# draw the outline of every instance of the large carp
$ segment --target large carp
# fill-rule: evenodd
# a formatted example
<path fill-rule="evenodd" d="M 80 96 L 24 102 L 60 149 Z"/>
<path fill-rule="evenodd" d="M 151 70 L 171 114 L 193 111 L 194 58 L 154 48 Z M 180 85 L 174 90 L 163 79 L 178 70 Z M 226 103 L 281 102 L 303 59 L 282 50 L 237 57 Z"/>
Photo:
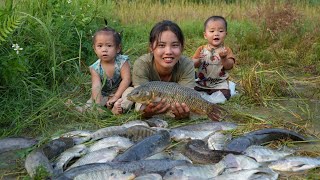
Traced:
<path fill-rule="evenodd" d="M 182 86 L 177 83 L 172 82 L 152 81 L 143 84 L 136 88 L 130 93 L 128 94 L 127 98 L 131 101 L 146 104 L 159 101 L 159 99 L 166 99 L 166 102 L 171 104 L 176 102 L 181 103 L 185 103 L 189 107 L 192 112 L 199 114 L 206 114 L 210 119 L 215 120 L 219 120 L 221 112 L 224 109 L 217 105 L 212 103 L 201 97 L 200 93 L 190 88 Z"/>

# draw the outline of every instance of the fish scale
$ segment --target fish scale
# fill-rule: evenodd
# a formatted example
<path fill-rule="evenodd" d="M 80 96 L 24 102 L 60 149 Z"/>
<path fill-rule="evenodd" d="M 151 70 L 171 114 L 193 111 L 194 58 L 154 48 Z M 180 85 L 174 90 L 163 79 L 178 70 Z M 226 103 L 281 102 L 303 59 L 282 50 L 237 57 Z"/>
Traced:
<path fill-rule="evenodd" d="M 210 119 L 215 120 L 219 120 L 223 108 L 219 106 L 208 101 L 201 96 L 199 92 L 195 91 L 196 90 L 177 84 L 179 83 L 169 82 L 156 81 L 152 81 L 143 84 L 136 88 L 130 93 L 129 93 L 127 97 L 130 101 L 139 102 L 137 103 L 147 104 L 152 102 L 156 102 L 160 99 L 166 99 L 167 103 L 185 103 L 189 107 L 191 111 L 198 114 L 207 115 Z"/>

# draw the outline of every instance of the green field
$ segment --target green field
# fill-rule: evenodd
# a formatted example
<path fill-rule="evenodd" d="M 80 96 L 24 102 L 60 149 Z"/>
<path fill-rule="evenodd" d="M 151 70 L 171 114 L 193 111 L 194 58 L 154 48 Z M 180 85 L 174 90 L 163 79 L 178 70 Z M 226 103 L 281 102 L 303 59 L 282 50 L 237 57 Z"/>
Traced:
<path fill-rule="evenodd" d="M 222 105 L 230 113 L 226 120 L 236 122 L 244 127 L 232 133 L 236 136 L 248 131 L 268 127 L 278 127 L 287 128 L 306 135 L 312 135 L 319 138 L 320 98 L 320 0 L 217 0 L 212 2 L 208 0 L 136 0 L 121 0 L 117 1 L 103 0 L 6 0 L 0 2 L 0 133 L 0 137 L 13 136 L 25 136 L 40 137 L 45 140 L 54 135 L 76 129 L 96 129 L 112 125 L 118 125 L 129 120 L 139 119 L 139 115 L 133 112 L 118 116 L 112 115 L 108 110 L 103 114 L 92 112 L 81 114 L 63 105 L 70 98 L 76 103 L 85 103 L 90 96 L 91 90 L 90 74 L 87 67 L 97 59 L 92 49 L 92 35 L 98 29 L 104 26 L 104 19 L 108 19 L 108 25 L 123 33 L 123 52 L 130 57 L 131 65 L 141 55 L 147 52 L 149 32 L 154 24 L 165 19 L 175 21 L 183 30 L 186 41 L 184 55 L 191 57 L 197 47 L 207 42 L 203 37 L 203 23 L 210 15 L 223 15 L 228 20 L 228 34 L 225 42 L 233 51 L 237 58 L 237 64 L 230 72 L 232 81 L 236 82 L 239 95 Z M 313 178 L 320 175 L 319 168 L 309 172 L 307 176 L 301 175 L 297 179 Z M 300 152 L 312 156 L 320 156 L 320 150 Z M 183 122 L 168 119 L 171 126 L 177 126 Z M 194 123 L 202 119 L 184 120 L 183 123 Z M 12 44 L 18 44 L 21 49 L 15 50 Z"/>

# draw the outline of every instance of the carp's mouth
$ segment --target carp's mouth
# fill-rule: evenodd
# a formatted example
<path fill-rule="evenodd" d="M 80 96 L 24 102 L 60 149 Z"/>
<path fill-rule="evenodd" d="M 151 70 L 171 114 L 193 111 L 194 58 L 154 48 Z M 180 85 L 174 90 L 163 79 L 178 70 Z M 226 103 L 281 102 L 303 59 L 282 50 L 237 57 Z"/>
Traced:
<path fill-rule="evenodd" d="M 149 103 L 152 98 L 152 94 L 150 92 L 146 91 L 132 91 L 132 92 L 128 94 L 127 99 L 128 97 L 128 100 L 135 102 L 142 103 L 144 104 Z"/>

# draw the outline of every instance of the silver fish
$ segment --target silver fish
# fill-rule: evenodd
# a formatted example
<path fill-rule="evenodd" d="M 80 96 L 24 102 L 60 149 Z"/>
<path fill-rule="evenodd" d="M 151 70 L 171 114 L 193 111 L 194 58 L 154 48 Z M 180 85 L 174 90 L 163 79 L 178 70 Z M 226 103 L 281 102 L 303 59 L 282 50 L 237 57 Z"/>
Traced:
<path fill-rule="evenodd" d="M 221 173 L 224 169 L 224 165 L 220 163 L 215 163 L 217 164 L 197 165 L 193 165 L 177 166 L 168 171 L 163 178 L 165 180 L 173 180 L 192 179 L 201 179 L 199 180 L 209 179 L 215 177 Z"/>
<path fill-rule="evenodd" d="M 224 109 L 215 104 L 208 101 L 201 96 L 200 93 L 190 88 L 182 86 L 177 83 L 171 82 L 156 81 L 152 81 L 143 84 L 136 88 L 127 96 L 128 100 L 139 103 L 146 104 L 153 102 L 155 102 L 160 99 L 166 99 L 167 103 L 185 103 L 189 107 L 192 112 L 205 115 L 208 115 L 209 118 L 213 120 L 220 120 L 220 115 L 223 110 Z"/>
<path fill-rule="evenodd" d="M 119 148 L 115 147 L 109 147 L 107 148 L 106 148 L 94 151 L 89 153 L 85 155 L 79 159 L 68 168 L 68 170 L 75 167 L 87 164 L 98 163 L 110 162 L 111 161 L 117 156 L 119 152 Z"/>
<path fill-rule="evenodd" d="M 249 146 L 243 153 L 245 155 L 253 158 L 258 162 L 266 162 L 275 161 L 283 158 L 286 156 L 293 154 L 295 151 L 295 150 L 287 148 L 282 150 L 276 150 L 263 146 L 255 145 L 251 145 L 253 146 Z"/>
<path fill-rule="evenodd" d="M 272 162 L 267 166 L 270 167 L 272 169 L 280 171 L 292 171 L 296 172 L 297 171 L 301 171 L 311 169 L 318 167 L 320 167 L 320 158 L 315 158 L 299 156 L 294 156 L 290 157 L 287 157 L 284 159 Z"/>
<path fill-rule="evenodd" d="M 225 166 L 224 174 L 225 173 L 230 173 L 236 171 L 244 170 L 249 169 L 255 169 L 260 167 L 262 165 L 253 159 L 249 157 L 242 155 L 227 154 L 220 162 L 221 164 L 222 162 Z"/>
<path fill-rule="evenodd" d="M 7 137 L 0 140 L 0 153 L 7 152 L 7 151 L 11 151 L 20 149 L 27 148 L 31 147 L 38 143 L 38 140 L 32 138 L 20 137 Z"/>
<path fill-rule="evenodd" d="M 50 177 L 53 173 L 53 168 L 49 161 L 49 159 L 45 156 L 44 152 L 40 149 L 35 149 L 35 150 L 28 154 L 25 161 L 25 168 L 27 171 L 29 175 L 29 176 L 33 178 L 36 174 L 36 173 L 39 168 L 43 168 L 49 175 Z"/>
<path fill-rule="evenodd" d="M 60 173 L 62 173 L 66 167 L 69 162 L 74 158 L 79 157 L 87 152 L 87 147 L 85 145 L 81 144 L 68 149 L 61 154 L 57 159 L 57 163 L 56 161 L 54 168 L 55 172 Z"/>
<path fill-rule="evenodd" d="M 145 122 L 141 120 L 135 120 L 133 121 L 129 121 L 121 125 L 122 126 L 126 128 L 130 128 L 129 127 L 138 125 L 143 126 L 149 127 L 148 123 Z"/>
<path fill-rule="evenodd" d="M 161 175 L 159 174 L 153 173 L 149 173 L 151 174 L 147 174 L 136 177 L 134 180 L 161 180 L 163 179 Z"/>
<path fill-rule="evenodd" d="M 109 169 L 105 170 L 100 170 L 94 171 L 87 173 L 80 174 L 75 177 L 74 180 L 131 180 L 135 178 L 135 175 L 132 173 L 127 172 L 122 170 L 114 169 Z"/>
<path fill-rule="evenodd" d="M 277 180 L 279 174 L 273 171 L 272 169 L 268 168 L 257 168 L 255 169 L 247 169 L 245 170 L 237 171 L 230 173 L 223 174 L 215 177 L 214 180 L 251 180 L 256 179 Z"/>
<path fill-rule="evenodd" d="M 122 126 L 110 126 L 108 127 L 107 127 L 100 129 L 96 131 L 91 134 L 91 140 L 93 141 L 98 140 L 102 138 L 110 136 L 115 136 L 123 133 L 128 129 Z"/>
<path fill-rule="evenodd" d="M 53 178 L 56 180 L 68 180 L 72 179 L 78 175 L 80 174 L 89 173 L 94 171 L 110 169 L 117 169 L 125 171 L 130 173 L 134 173 L 137 176 L 143 175 L 151 173 L 156 173 L 161 175 L 162 176 L 170 169 L 176 166 L 190 164 L 189 162 L 182 160 L 172 160 L 163 159 L 159 160 L 143 160 L 127 162 L 112 162 L 100 163 L 88 164 L 80 166 L 78 166 L 67 171 Z"/>
<path fill-rule="evenodd" d="M 91 138 L 92 131 L 91 133 L 91 131 L 79 130 L 74 130 L 76 131 L 71 131 L 60 135 L 60 137 L 68 137 L 73 139 L 75 144 L 81 144 L 90 140 Z M 56 139 L 58 138 L 53 138 Z"/>
<path fill-rule="evenodd" d="M 132 142 L 127 138 L 119 136 L 109 136 L 111 137 L 107 137 L 100 140 L 91 145 L 88 149 L 88 152 L 91 152 L 110 147 L 118 147 L 120 151 L 121 150 L 125 150 L 132 146 L 133 144 L 133 142 Z"/>
<path fill-rule="evenodd" d="M 232 136 L 231 134 L 223 134 L 222 132 L 218 131 L 219 132 L 215 132 L 211 134 L 207 137 L 208 148 L 212 150 L 223 150 L 225 147 L 227 143 L 227 142 L 231 140 Z"/>
<path fill-rule="evenodd" d="M 128 149 L 122 154 L 118 155 L 113 161 L 126 161 L 124 162 L 131 161 L 135 161 L 143 159 L 157 153 L 162 151 L 163 150 L 169 145 L 170 141 L 170 136 L 169 132 L 164 130 L 160 130 L 158 133 L 148 137 L 139 142 Z"/>
<path fill-rule="evenodd" d="M 160 118 L 155 117 L 151 117 L 153 118 L 150 118 L 146 120 L 145 120 L 149 125 L 150 127 L 154 127 L 167 128 L 168 126 L 168 125 L 167 121 L 164 120 Z"/>

